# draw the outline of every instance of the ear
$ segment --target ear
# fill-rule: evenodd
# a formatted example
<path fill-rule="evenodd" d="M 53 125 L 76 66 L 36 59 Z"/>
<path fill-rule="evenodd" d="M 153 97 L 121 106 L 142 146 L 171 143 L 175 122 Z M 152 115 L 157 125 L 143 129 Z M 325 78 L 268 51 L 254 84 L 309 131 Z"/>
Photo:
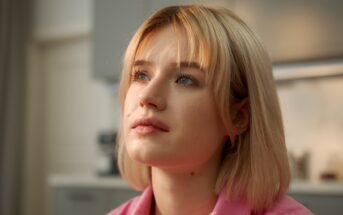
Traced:
<path fill-rule="evenodd" d="M 226 120 L 226 125 L 227 133 L 229 137 L 232 144 L 234 144 L 237 136 L 243 133 L 248 129 L 250 122 L 250 106 L 249 99 L 247 98 L 235 103 L 234 102 L 231 106 L 230 113 L 230 118 L 227 122 Z"/>
<path fill-rule="evenodd" d="M 232 110 L 231 114 L 232 124 L 235 130 L 237 135 L 244 133 L 249 127 L 250 121 L 250 116 L 251 116 L 249 99 L 247 98 L 244 99 L 232 105 Z"/>

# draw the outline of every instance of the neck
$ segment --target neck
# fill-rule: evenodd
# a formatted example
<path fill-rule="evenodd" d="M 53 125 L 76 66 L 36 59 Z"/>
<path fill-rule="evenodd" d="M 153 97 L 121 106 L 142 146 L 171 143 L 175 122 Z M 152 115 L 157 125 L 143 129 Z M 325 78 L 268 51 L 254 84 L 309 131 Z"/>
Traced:
<path fill-rule="evenodd" d="M 209 214 L 213 209 L 217 200 L 217 196 L 215 192 L 215 187 L 218 171 L 219 161 L 217 161 L 207 167 L 197 171 L 193 171 L 177 172 L 159 168 L 152 167 L 152 185 L 154 193 L 156 209 L 155 210 L 155 214 L 173 215 L 194 214 L 196 215 Z"/>

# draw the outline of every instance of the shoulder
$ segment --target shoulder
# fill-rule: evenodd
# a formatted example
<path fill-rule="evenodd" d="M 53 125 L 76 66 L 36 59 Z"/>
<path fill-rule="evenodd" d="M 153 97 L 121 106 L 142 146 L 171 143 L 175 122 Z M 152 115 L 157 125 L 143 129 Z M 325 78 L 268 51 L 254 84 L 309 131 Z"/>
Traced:
<path fill-rule="evenodd" d="M 266 215 L 309 215 L 313 215 L 313 213 L 304 206 L 289 196 L 285 195 L 287 196 L 284 196 L 269 210 L 264 214 Z"/>
<path fill-rule="evenodd" d="M 128 201 L 124 203 L 115 209 L 106 214 L 109 215 L 120 215 L 139 214 L 141 215 L 150 214 L 151 204 L 152 206 L 153 193 L 151 187 L 149 187 L 139 196 L 135 197 Z"/>

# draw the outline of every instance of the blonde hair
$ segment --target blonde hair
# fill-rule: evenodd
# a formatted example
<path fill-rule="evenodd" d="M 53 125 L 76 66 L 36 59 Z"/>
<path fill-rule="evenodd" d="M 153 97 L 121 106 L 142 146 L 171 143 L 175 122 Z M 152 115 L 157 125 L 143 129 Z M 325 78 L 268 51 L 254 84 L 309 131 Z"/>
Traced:
<path fill-rule="evenodd" d="M 133 37 L 125 53 L 119 96 L 122 112 L 126 94 L 130 84 L 130 76 L 134 60 L 139 49 L 143 49 L 149 37 L 159 29 L 171 25 L 177 30 L 183 30 L 186 36 L 189 45 L 190 57 L 197 58 L 208 73 L 208 79 L 211 86 L 218 111 L 224 122 L 230 123 L 230 104 L 248 98 L 250 110 L 250 120 L 248 130 L 237 137 L 234 150 L 224 151 L 221 165 L 216 185 L 216 191 L 226 190 L 229 199 L 244 198 L 255 212 L 270 208 L 276 200 L 287 192 L 290 180 L 290 174 L 284 136 L 281 114 L 273 78 L 271 62 L 265 49 L 253 31 L 239 18 L 226 8 L 214 8 L 198 5 L 168 7 L 158 11 L 143 23 Z M 135 161 L 128 156 L 121 132 L 119 132 L 117 148 L 118 165 L 122 176 L 130 185 L 139 190 L 146 188 L 150 183 L 149 167 Z"/>

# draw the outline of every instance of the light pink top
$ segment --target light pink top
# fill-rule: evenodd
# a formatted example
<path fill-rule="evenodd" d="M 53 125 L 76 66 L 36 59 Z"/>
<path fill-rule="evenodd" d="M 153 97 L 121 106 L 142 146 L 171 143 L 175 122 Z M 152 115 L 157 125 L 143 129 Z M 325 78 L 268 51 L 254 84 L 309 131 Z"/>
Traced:
<path fill-rule="evenodd" d="M 153 192 L 151 187 L 148 187 L 141 195 L 134 198 L 128 201 L 117 208 L 108 213 L 107 215 L 150 215 L 153 198 Z M 276 203 L 274 207 L 267 211 L 262 214 L 264 215 L 314 215 L 309 210 L 289 196 L 285 196 Z M 231 202 L 226 199 L 222 192 L 219 196 L 213 211 L 209 214 L 214 215 L 222 215 L 226 214 L 235 215 L 248 215 L 253 214 L 247 203 L 243 201 L 239 201 Z"/>

